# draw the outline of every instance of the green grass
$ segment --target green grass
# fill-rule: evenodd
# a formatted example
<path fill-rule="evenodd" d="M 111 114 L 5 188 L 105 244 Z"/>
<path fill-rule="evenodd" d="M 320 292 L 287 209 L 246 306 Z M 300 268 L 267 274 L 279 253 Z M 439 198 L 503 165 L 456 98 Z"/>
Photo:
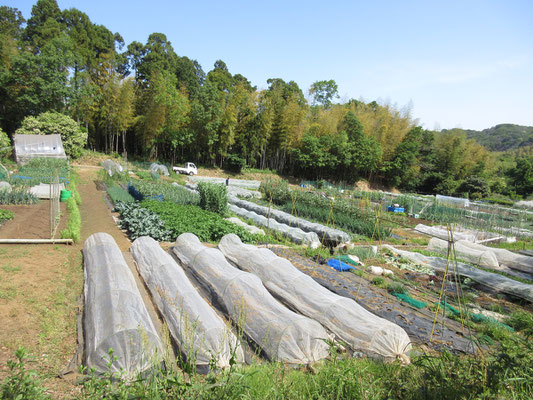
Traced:
<path fill-rule="evenodd" d="M 14 218 L 14 213 L 11 211 L 3 209 L 0 209 L 0 225 L 6 221 L 7 221 Z"/>
<path fill-rule="evenodd" d="M 81 204 L 81 197 L 78 192 L 76 186 L 76 181 L 77 177 L 73 173 L 73 179 L 69 186 L 72 196 L 68 198 L 66 203 L 69 216 L 66 229 L 61 230 L 60 237 L 64 239 L 71 239 L 75 242 L 79 241 L 81 237 L 81 216 L 78 205 Z"/>
<path fill-rule="evenodd" d="M 118 201 L 122 202 L 126 202 L 126 203 L 135 201 L 134 200 L 134 199 L 128 192 L 128 191 L 117 185 L 112 186 L 107 188 L 107 193 L 111 199 L 113 203 L 114 204 L 118 202 Z"/>

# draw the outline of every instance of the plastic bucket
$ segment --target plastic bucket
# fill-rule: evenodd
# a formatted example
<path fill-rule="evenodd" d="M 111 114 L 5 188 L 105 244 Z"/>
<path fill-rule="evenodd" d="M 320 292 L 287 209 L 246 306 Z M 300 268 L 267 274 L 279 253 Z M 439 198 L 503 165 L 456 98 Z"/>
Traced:
<path fill-rule="evenodd" d="M 61 189 L 60 200 L 60 201 L 64 202 L 65 201 L 69 198 L 71 197 L 71 191 L 70 191 L 63 189 L 62 191 Z"/>

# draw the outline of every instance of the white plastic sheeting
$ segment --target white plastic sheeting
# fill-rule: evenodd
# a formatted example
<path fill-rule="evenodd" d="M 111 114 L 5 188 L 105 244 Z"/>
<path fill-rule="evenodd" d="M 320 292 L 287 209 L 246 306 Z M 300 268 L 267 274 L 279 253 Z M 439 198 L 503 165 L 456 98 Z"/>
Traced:
<path fill-rule="evenodd" d="M 167 167 L 164 165 L 156 163 L 152 163 L 150 166 L 150 171 L 154 173 L 157 173 L 161 175 L 169 176 L 169 172 Z"/>
<path fill-rule="evenodd" d="M 233 196 L 228 196 L 228 201 L 236 205 L 237 206 L 264 216 L 269 216 L 280 223 L 299 228 L 306 232 L 314 232 L 319 236 L 320 240 L 324 239 L 331 242 L 338 243 L 345 243 L 350 241 L 350 235 L 340 230 L 332 228 L 316 223 L 314 223 L 279 210 L 258 205 L 254 203 L 243 200 L 240 200 Z"/>
<path fill-rule="evenodd" d="M 456 226 L 453 232 L 453 237 L 454 241 L 462 240 L 472 242 L 474 243 L 498 241 L 504 241 L 508 243 L 512 243 L 516 241 L 516 238 L 503 236 L 500 234 L 489 232 L 467 229 L 462 227 Z M 415 231 L 445 240 L 449 240 L 449 234 L 447 228 L 444 226 L 428 226 L 423 224 L 419 224 L 415 227 Z"/>
<path fill-rule="evenodd" d="M 194 234 L 184 233 L 178 237 L 173 250 L 178 257 L 204 287 L 215 296 L 217 300 L 235 323 L 243 328 L 245 334 L 259 346 L 270 360 L 294 364 L 309 364 L 322 359 L 328 356 L 327 333 L 319 323 L 307 317 L 296 314 L 285 307 L 272 297 L 256 275 L 242 271 L 230 265 L 219 249 L 205 247 Z"/>
<path fill-rule="evenodd" d="M 265 234 L 264 230 L 252 225 L 247 224 L 238 218 L 236 217 L 230 217 L 232 218 L 227 218 L 225 219 L 237 225 L 242 227 L 249 232 L 253 234 L 265 235 Z"/>
<path fill-rule="evenodd" d="M 249 180 L 245 180 L 229 178 L 229 186 L 235 186 L 243 188 L 258 190 L 260 186 L 261 181 Z M 191 176 L 187 178 L 194 183 L 205 182 L 215 183 L 220 184 L 226 184 L 226 178 L 222 178 L 199 176 Z"/>
<path fill-rule="evenodd" d="M 317 234 L 313 232 L 306 232 L 296 227 L 292 227 L 278 222 L 272 218 L 267 218 L 252 211 L 249 211 L 232 204 L 228 205 L 229 210 L 233 212 L 240 217 L 250 219 L 256 224 L 280 233 L 287 236 L 294 243 L 306 245 L 312 248 L 316 248 L 320 247 L 320 240 Z"/>
<path fill-rule="evenodd" d="M 471 204 L 470 203 L 469 199 L 446 196 L 437 194 L 435 198 L 438 203 L 459 207 L 467 207 Z"/>
<path fill-rule="evenodd" d="M 457 241 L 454 245 L 454 249 L 456 257 L 472 263 L 478 265 L 495 269 L 499 269 L 499 263 L 495 255 L 491 250 L 491 249 L 481 245 L 482 248 L 473 248 L 468 244 L 474 244 L 468 241 Z M 448 242 L 444 240 L 436 238 L 432 238 L 429 243 L 426 249 L 443 254 L 447 254 L 448 248 Z"/>
<path fill-rule="evenodd" d="M 148 370 L 158 359 L 162 353 L 162 344 L 146 308 L 131 272 L 119 248 L 111 235 L 104 233 L 95 233 L 86 240 L 83 247 L 84 261 L 84 297 L 85 301 L 84 316 L 85 346 L 86 365 L 99 373 L 110 371 L 123 374 L 126 379 L 135 379 L 138 374 Z M 109 349 L 113 349 L 113 360 L 109 369 Z"/>
<path fill-rule="evenodd" d="M 66 159 L 67 157 L 64 150 L 60 134 L 43 135 L 35 134 L 36 135 L 28 134 L 30 135 L 16 134 L 14 137 L 14 145 L 15 157 L 18 164 L 23 164 L 34 158 L 42 157 L 49 158 L 55 158 Z"/>
<path fill-rule="evenodd" d="M 122 173 L 124 172 L 124 168 L 119 164 L 109 159 L 107 159 L 101 163 L 102 167 L 105 169 L 109 176 L 112 176 L 116 173 Z"/>
<path fill-rule="evenodd" d="M 404 361 L 408 362 L 407 352 L 411 349 L 410 340 L 406 332 L 399 326 L 375 315 L 368 311 L 351 299 L 335 294 L 319 284 L 313 278 L 294 267 L 291 262 L 278 256 L 268 249 L 242 243 L 239 237 L 230 233 L 222 238 L 218 247 L 227 258 L 244 270 L 259 276 L 266 288 L 290 307 L 300 313 L 318 321 L 346 343 L 353 349 L 388 359 L 400 358 Z"/>
<path fill-rule="evenodd" d="M 146 284 L 156 305 L 168 326 L 170 332 L 178 347 L 189 363 L 194 364 L 201 370 L 207 370 L 212 359 L 216 360 L 217 368 L 226 368 L 230 366 L 230 359 L 234 353 L 238 361 L 243 362 L 244 356 L 243 351 L 231 329 L 206 301 L 201 297 L 188 278 L 183 270 L 168 253 L 161 248 L 158 242 L 148 236 L 142 236 L 134 241 L 130 250 L 135 261 L 139 272 Z"/>
<path fill-rule="evenodd" d="M 506 293 L 529 301 L 533 301 L 533 285 L 520 282 L 499 274 L 488 272 L 460 262 L 457 262 L 457 273 L 462 276 L 467 277 L 492 289 L 498 292 Z M 434 270 L 444 272 L 446 267 L 446 259 L 439 257 L 433 257 L 425 256 L 419 253 L 401 250 L 395 248 L 389 245 L 383 245 L 382 247 L 387 249 L 394 254 L 405 258 L 419 265 L 429 267 Z M 449 273 L 452 273 L 454 267 L 450 266 Z"/>
<path fill-rule="evenodd" d="M 504 249 L 488 247 L 480 244 L 465 242 L 457 242 L 464 246 L 479 251 L 488 251 L 492 252 L 495 256 L 499 264 L 510 268 L 531 274 L 533 274 L 533 257 L 528 256 L 514 253 L 508 250 Z"/>
<path fill-rule="evenodd" d="M 41 199 L 50 199 L 52 194 L 56 193 L 59 195 L 60 191 L 65 189 L 64 183 L 58 184 L 51 184 L 53 185 L 41 183 L 38 185 L 34 186 L 29 189 L 29 192 L 35 196 Z"/>

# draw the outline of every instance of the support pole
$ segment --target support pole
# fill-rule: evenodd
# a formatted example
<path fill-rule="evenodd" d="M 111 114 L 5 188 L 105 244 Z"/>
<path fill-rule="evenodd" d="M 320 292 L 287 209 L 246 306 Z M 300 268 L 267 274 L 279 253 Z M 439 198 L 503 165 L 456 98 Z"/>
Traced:
<path fill-rule="evenodd" d="M 72 244 L 74 243 L 72 239 L 0 239 L 0 244 Z"/>

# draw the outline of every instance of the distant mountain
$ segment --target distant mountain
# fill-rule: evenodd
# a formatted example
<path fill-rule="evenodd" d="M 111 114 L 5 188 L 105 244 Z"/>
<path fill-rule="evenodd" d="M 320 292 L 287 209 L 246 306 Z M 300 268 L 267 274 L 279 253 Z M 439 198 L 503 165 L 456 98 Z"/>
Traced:
<path fill-rule="evenodd" d="M 529 126 L 523 126 L 512 124 L 500 124 L 493 127 L 479 131 L 474 130 L 452 129 L 447 130 L 443 128 L 442 132 L 461 132 L 466 134 L 468 138 L 474 139 L 479 143 L 483 145 L 488 149 L 492 151 L 502 151 L 511 150 L 533 145 L 533 127 Z"/>

